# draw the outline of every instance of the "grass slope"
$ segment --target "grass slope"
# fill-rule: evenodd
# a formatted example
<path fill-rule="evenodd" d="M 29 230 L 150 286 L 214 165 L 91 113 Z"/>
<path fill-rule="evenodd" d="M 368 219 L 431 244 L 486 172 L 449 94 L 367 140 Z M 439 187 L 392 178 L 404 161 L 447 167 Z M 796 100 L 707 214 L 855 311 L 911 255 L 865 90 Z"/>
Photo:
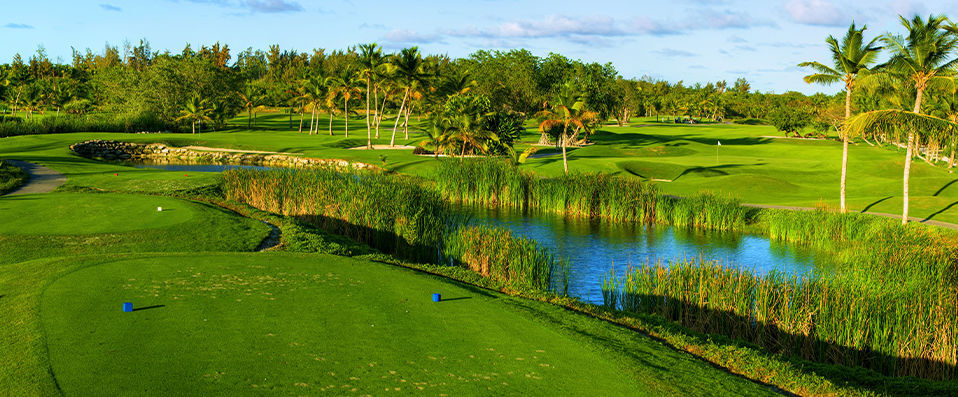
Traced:
<path fill-rule="evenodd" d="M 771 394 L 765 387 L 722 373 L 703 362 L 634 333 L 586 316 L 576 315 L 550 305 L 492 294 L 386 265 L 327 255 L 223 254 L 184 257 L 174 256 L 117 261 L 76 271 L 52 284 L 43 295 L 41 317 L 56 381 L 67 395 L 112 394 L 173 394 L 187 390 L 199 394 L 294 393 L 373 393 L 418 391 L 448 394 L 592 395 L 597 391 L 610 395 L 708 395 L 720 390 L 739 395 Z M 132 301 L 141 306 L 163 306 L 131 313 L 120 312 L 122 301 Z M 431 292 L 442 292 L 447 301 L 431 303 Z"/>

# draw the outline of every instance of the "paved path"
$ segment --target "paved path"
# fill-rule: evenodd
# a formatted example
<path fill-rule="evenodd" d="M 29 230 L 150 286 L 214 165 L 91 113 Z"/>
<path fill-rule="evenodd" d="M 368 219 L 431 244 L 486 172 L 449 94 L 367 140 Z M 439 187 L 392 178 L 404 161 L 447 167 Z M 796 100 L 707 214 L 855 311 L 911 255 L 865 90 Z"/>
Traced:
<path fill-rule="evenodd" d="M 22 161 L 10 160 L 4 160 L 22 169 L 29 174 L 30 177 L 27 183 L 6 195 L 17 195 L 37 193 L 49 193 L 64 184 L 67 179 L 64 175 L 52 169 L 36 164 Z"/>
<path fill-rule="evenodd" d="M 756 208 L 777 209 L 790 210 L 807 211 L 814 210 L 817 208 L 809 207 L 788 206 L 774 205 L 748 204 L 743 204 L 744 206 Z M 955 230 L 958 230 L 958 224 L 954 224 L 916 217 L 909 217 L 909 221 L 932 225 Z M 875 212 L 863 212 L 866 214 L 891 218 L 901 220 L 901 215 Z"/>

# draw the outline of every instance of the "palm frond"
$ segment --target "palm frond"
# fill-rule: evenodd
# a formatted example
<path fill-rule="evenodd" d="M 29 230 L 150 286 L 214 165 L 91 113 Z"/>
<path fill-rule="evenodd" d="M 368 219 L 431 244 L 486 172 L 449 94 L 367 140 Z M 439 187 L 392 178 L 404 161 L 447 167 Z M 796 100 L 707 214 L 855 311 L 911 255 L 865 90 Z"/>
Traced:
<path fill-rule="evenodd" d="M 890 109 L 862 113 L 849 119 L 844 126 L 845 133 L 850 137 L 857 136 L 874 136 L 879 135 L 892 136 L 901 134 L 902 132 L 913 133 L 922 138 L 932 138 L 940 140 L 958 133 L 958 124 L 933 116 L 906 111 Z"/>

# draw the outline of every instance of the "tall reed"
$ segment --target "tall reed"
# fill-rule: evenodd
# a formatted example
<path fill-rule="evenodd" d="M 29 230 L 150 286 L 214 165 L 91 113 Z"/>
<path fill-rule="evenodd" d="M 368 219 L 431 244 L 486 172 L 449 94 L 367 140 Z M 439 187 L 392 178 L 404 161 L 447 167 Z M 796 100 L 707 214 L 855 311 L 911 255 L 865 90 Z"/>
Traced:
<path fill-rule="evenodd" d="M 747 270 L 721 266 L 719 262 L 694 259 L 672 261 L 667 264 L 647 262 L 631 269 L 619 291 L 623 309 L 632 312 L 656 314 L 699 332 L 722 334 L 756 344 L 769 351 L 821 362 L 868 368 L 889 376 L 914 376 L 938 380 L 955 379 L 958 345 L 958 295 L 953 287 L 934 288 L 918 293 L 890 288 L 880 293 L 864 290 L 858 286 L 821 277 L 795 277 L 776 272 L 758 276 Z M 604 284 L 619 285 L 607 275 Z"/>
<path fill-rule="evenodd" d="M 377 248 L 415 260 L 435 260 L 435 248 L 441 244 L 447 232 L 461 223 L 453 212 L 435 192 L 393 177 L 334 168 L 317 168 L 306 170 L 279 169 L 262 171 L 239 169 L 223 172 L 223 190 L 227 199 L 242 202 L 262 210 L 299 218 L 330 231 L 356 239 Z"/>
<path fill-rule="evenodd" d="M 485 226 L 467 226 L 467 218 L 454 210 L 432 189 L 425 188 L 415 181 L 403 177 L 336 168 L 285 169 L 265 170 L 234 169 L 223 173 L 222 189 L 227 199 L 244 203 L 264 211 L 295 217 L 334 233 L 350 237 L 397 256 L 418 261 L 463 266 L 518 290 L 552 291 L 565 295 L 568 291 L 569 271 L 567 262 L 550 254 L 546 248 L 529 239 L 513 236 L 509 231 Z"/>
<path fill-rule="evenodd" d="M 568 295 L 569 283 L 569 265 L 567 261 L 555 257 L 534 240 L 513 236 L 510 231 L 486 226 L 469 226 L 458 229 L 446 237 L 443 253 L 445 258 L 457 262 L 484 276 L 503 282 L 518 290 L 528 290 L 551 291 L 564 295 Z"/>

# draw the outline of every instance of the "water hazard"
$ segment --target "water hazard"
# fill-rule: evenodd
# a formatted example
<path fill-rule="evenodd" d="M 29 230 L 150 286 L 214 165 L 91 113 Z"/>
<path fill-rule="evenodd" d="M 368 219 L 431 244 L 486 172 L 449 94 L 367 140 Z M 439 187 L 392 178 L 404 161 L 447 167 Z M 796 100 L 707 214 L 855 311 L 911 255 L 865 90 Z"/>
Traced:
<path fill-rule="evenodd" d="M 249 165 L 208 164 L 178 164 L 164 163 L 142 162 L 127 162 L 122 164 L 138 168 L 147 168 L 158 169 L 167 171 L 192 172 L 221 172 L 234 169 L 244 169 L 265 170 L 277 168 L 273 167 Z"/>
<path fill-rule="evenodd" d="M 812 249 L 785 245 L 760 236 L 729 232 L 706 231 L 632 224 L 611 224 L 597 220 L 568 218 L 547 214 L 528 215 L 512 209 L 491 209 L 472 207 L 462 207 L 462 211 L 474 216 L 473 222 L 484 223 L 509 229 L 517 234 L 537 241 L 558 256 L 568 258 L 571 264 L 570 294 L 592 303 L 602 303 L 601 277 L 614 266 L 618 274 L 625 274 L 630 261 L 637 264 L 647 261 L 667 263 L 671 259 L 699 257 L 721 261 L 724 265 L 746 268 L 760 274 L 775 270 L 794 275 L 801 275 L 827 269 L 828 256 Z M 220 172 L 232 169 L 250 169 L 263 170 L 277 168 L 264 166 L 213 164 L 181 164 L 137 162 L 125 164 L 138 168 L 152 168 L 170 171 Z"/>
<path fill-rule="evenodd" d="M 759 236 L 737 233 L 680 229 L 671 227 L 627 224 L 616 224 L 586 219 L 573 219 L 547 214 L 527 215 L 515 210 L 502 209 L 469 208 L 464 210 L 474 216 L 474 222 L 507 228 L 517 234 L 537 241 L 559 256 L 568 258 L 571 265 L 570 294 L 593 303 L 602 303 L 601 277 L 614 266 L 618 275 L 626 273 L 629 261 L 635 264 L 647 261 L 667 263 L 671 259 L 699 257 L 721 261 L 724 265 L 747 268 L 760 275 L 775 270 L 789 274 L 800 275 L 822 270 L 821 265 L 828 261 L 827 256 L 809 248 L 789 246 Z"/>

